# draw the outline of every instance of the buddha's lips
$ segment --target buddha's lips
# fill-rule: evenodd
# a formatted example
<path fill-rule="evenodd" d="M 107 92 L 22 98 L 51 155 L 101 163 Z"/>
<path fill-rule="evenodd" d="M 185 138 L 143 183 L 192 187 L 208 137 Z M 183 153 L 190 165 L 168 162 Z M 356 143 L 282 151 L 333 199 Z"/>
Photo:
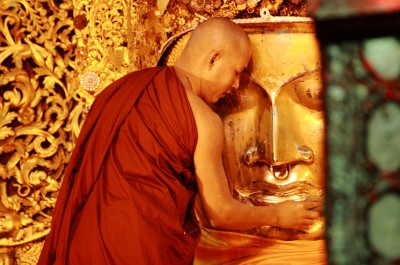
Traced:
<path fill-rule="evenodd" d="M 273 197 L 291 197 L 296 195 L 301 196 L 307 198 L 311 196 L 319 197 L 323 196 L 324 191 L 323 187 L 318 187 L 314 186 L 308 182 L 301 181 L 303 182 L 298 182 L 285 185 L 277 185 L 269 183 L 263 182 L 259 182 L 253 183 L 243 188 L 234 187 L 234 189 L 239 193 L 247 197 L 262 197 L 266 196 Z"/>

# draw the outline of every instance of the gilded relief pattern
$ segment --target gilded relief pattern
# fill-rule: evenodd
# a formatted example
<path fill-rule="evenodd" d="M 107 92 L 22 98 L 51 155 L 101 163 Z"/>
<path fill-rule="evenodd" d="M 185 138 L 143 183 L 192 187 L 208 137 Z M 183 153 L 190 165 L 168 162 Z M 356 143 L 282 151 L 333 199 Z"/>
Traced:
<path fill-rule="evenodd" d="M 70 112 L 75 103 L 72 97 L 73 90 L 69 84 L 74 66 L 75 46 L 76 40 L 71 19 L 72 2 L 61 3 L 50 1 L 21 1 L 2 1 L 1 10 L 0 39 L 1 43 L 0 54 L 0 162 L 0 192 L 1 196 L 0 211 L 0 260 L 5 264 L 12 263 L 11 257 L 12 249 L 42 238 L 48 233 L 51 219 L 51 211 L 54 205 L 64 169 L 76 138 L 72 134 L 72 123 L 70 119 Z M 20 252 L 22 257 L 29 250 L 26 248 Z"/>

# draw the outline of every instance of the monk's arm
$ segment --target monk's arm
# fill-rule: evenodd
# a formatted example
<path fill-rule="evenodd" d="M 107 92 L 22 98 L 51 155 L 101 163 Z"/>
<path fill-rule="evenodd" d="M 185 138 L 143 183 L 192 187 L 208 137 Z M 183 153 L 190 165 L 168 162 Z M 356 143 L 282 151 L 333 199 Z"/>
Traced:
<path fill-rule="evenodd" d="M 203 207 L 210 222 L 214 227 L 236 230 L 247 229 L 262 226 L 277 226 L 288 228 L 306 229 L 311 224 L 313 219 L 318 217 L 318 213 L 308 209 L 321 206 L 318 202 L 297 202 L 291 201 L 265 206 L 253 206 L 244 204 L 233 198 L 230 191 L 223 166 L 222 157 L 223 139 L 224 135 L 223 130 L 223 125 L 219 117 L 213 113 L 207 113 L 197 118 L 198 134 L 198 143 L 196 149 L 194 158 L 196 171 L 196 176 Z"/>

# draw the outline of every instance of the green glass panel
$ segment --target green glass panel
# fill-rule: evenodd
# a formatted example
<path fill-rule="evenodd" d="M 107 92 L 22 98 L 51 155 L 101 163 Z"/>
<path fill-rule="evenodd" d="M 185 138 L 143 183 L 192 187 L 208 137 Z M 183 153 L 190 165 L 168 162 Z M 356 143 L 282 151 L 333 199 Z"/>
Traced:
<path fill-rule="evenodd" d="M 368 230 L 371 246 L 379 253 L 383 256 L 389 259 L 400 259 L 400 242 L 399 238 L 400 234 L 400 220 L 399 216 L 400 210 L 400 195 L 389 193 L 381 198 L 371 206 L 368 216 L 369 220 L 369 225 Z"/>
<path fill-rule="evenodd" d="M 327 128 L 327 198 L 326 203 L 328 260 L 330 265 L 352 265 L 356 264 L 373 265 L 397 264 L 400 260 L 399 255 L 399 227 L 400 213 L 397 197 L 390 196 L 400 196 L 400 69 L 400 61 L 396 57 L 400 52 L 400 41 L 397 37 L 366 39 L 358 41 L 344 41 L 322 45 L 322 53 L 324 68 L 325 105 Z"/>

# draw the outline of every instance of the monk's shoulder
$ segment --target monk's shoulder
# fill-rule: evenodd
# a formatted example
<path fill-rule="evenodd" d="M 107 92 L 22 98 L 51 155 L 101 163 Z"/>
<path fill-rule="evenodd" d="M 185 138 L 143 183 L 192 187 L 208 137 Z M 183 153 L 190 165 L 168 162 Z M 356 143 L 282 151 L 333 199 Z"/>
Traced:
<path fill-rule="evenodd" d="M 222 130 L 222 122 L 219 116 L 200 98 L 194 94 L 189 92 L 188 95 L 189 102 L 191 106 L 195 119 L 198 129 L 199 133 L 203 133 L 207 134 L 210 133 L 215 133 Z"/>

